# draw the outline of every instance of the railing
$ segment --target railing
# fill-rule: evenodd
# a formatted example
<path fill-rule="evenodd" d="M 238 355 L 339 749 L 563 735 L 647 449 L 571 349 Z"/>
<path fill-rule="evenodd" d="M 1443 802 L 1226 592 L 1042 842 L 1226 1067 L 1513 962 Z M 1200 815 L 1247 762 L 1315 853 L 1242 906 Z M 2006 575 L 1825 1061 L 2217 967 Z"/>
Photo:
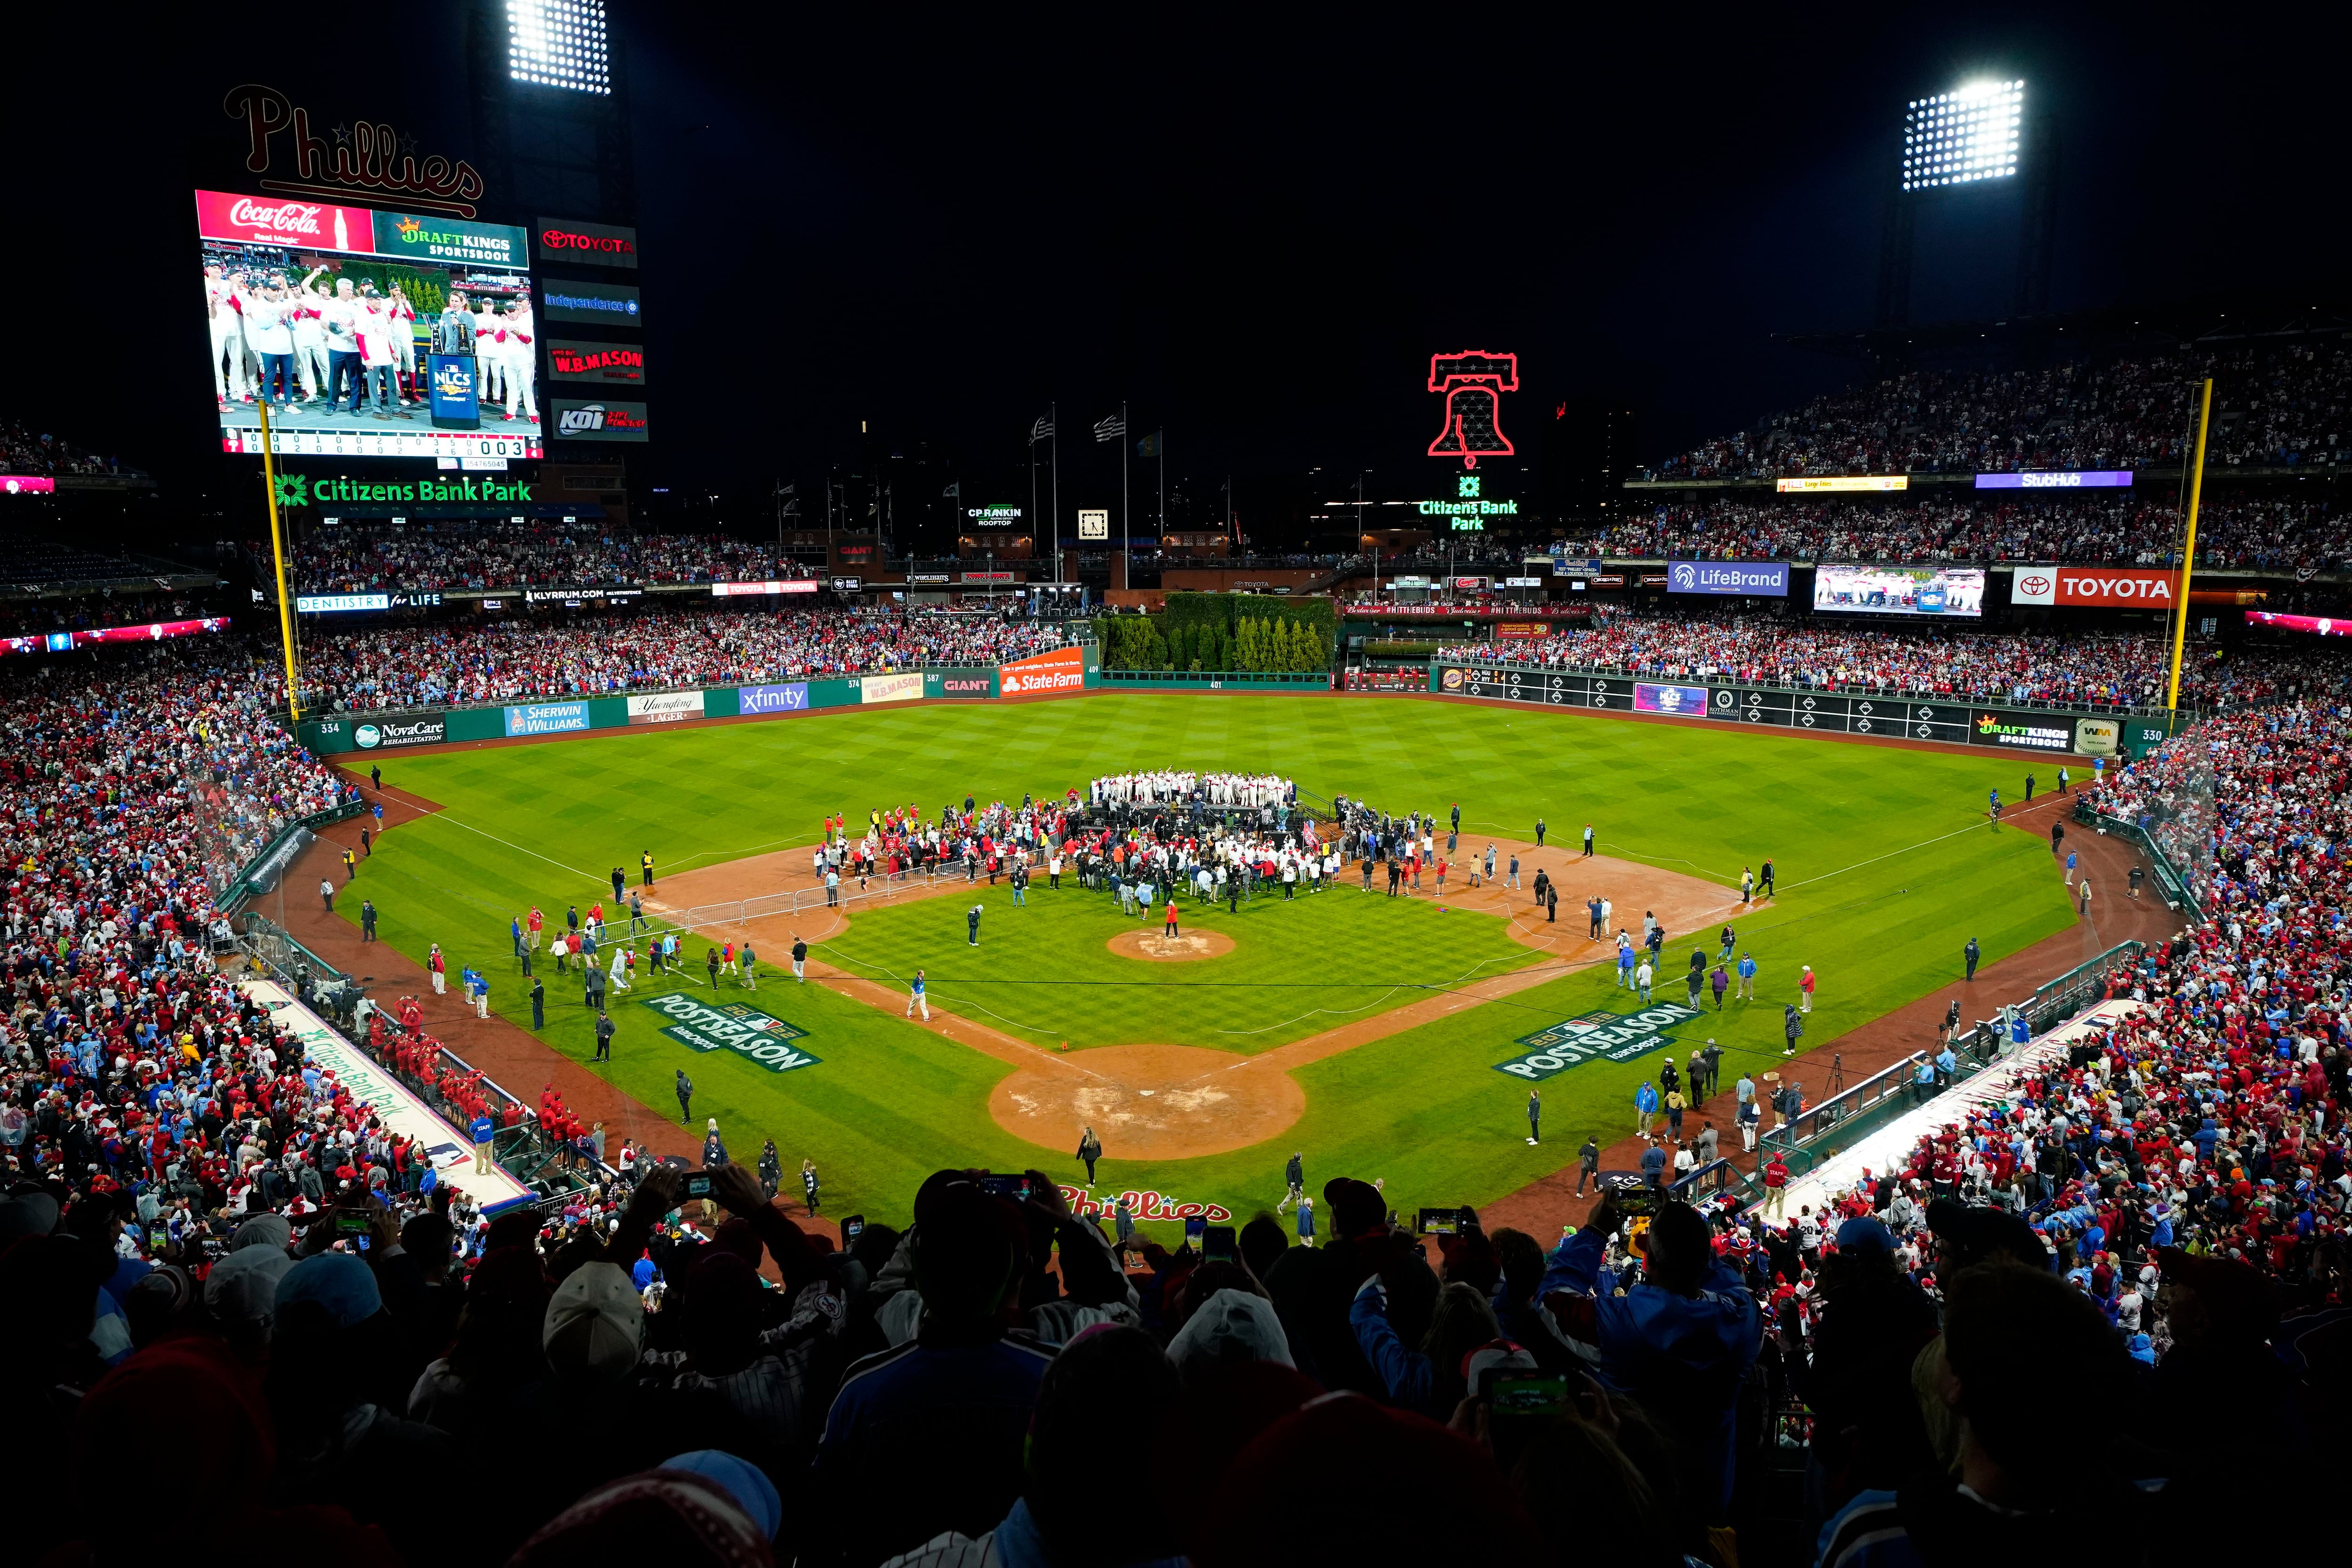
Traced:
<path fill-rule="evenodd" d="M 2137 844 L 2148 855 L 2159 888 L 2172 910 L 2188 910 L 2195 920 L 2205 918 L 2190 882 L 2147 829 L 2133 822 L 2095 810 L 2087 797 L 2078 801 L 2074 815 L 2077 823 Z"/>
<path fill-rule="evenodd" d="M 1958 693 L 1914 689 L 1895 683 L 1832 682 L 1804 686 L 1744 678 L 1730 670 L 1666 672 L 1661 669 L 1615 664 L 1498 659 L 1472 650 L 1458 650 L 1433 657 L 1431 663 L 1470 665 L 1504 672 L 1598 675 L 1653 681 L 1702 681 L 1768 691 L 1784 691 L 1798 695 L 1838 694 L 1937 702 L 1957 706 L 1989 704 L 2012 710 L 2126 714 L 2147 717 L 2166 716 L 2171 711 L 2159 706 L 2103 702 L 2092 699 L 2055 701 L 1968 692 Z M 2183 717 L 2202 710 L 2179 710 Z"/>
<path fill-rule="evenodd" d="M 1116 669 L 1106 668 L 1100 671 L 1100 679 L 1105 685 L 1136 684 L 1208 689 L 1251 687 L 1298 689 L 1328 689 L 1332 682 L 1328 670 L 1304 672 L 1209 671 L 1165 669 Z"/>
<path fill-rule="evenodd" d="M 355 799 L 299 819 L 280 830 L 237 874 L 223 893 L 224 906 L 231 911 L 246 899 L 266 893 L 291 865 L 293 859 L 307 844 L 304 834 L 315 836 L 319 829 L 349 818 L 368 809 L 361 800 Z"/>
<path fill-rule="evenodd" d="M 1843 1147 L 1921 1102 L 1917 1093 L 1906 1094 L 1929 1054 L 1919 1050 L 1862 1082 L 1806 1109 L 1759 1137 L 1758 1165 L 1778 1152 L 1794 1173 L 1811 1170 L 1838 1151 L 1812 1146 L 1833 1131 Z M 2002 1019 L 1980 1021 L 1954 1039 L 1951 1049 L 1960 1068 L 1947 1081 L 1939 1071 L 1935 1092 L 1942 1093 L 2010 1055 L 2014 1047 L 2004 1024 L 2011 1015 L 2023 1015 L 2032 1036 L 2042 1036 L 2096 1001 L 2116 969 L 2137 963 L 2147 946 L 2135 939 L 2121 943 L 2037 987 L 2029 999 L 2004 1008 Z"/>
<path fill-rule="evenodd" d="M 1720 1157 L 1670 1184 L 1665 1190 L 1669 1196 L 1679 1201 L 1696 1204 L 1734 1192 L 1744 1198 L 1751 1196 L 1752 1184 L 1729 1157 Z"/>
<path fill-rule="evenodd" d="M 657 918 L 646 917 L 646 926 L 655 934 L 669 931 L 686 932 L 740 926 L 758 921 L 824 908 L 846 908 L 855 903 L 877 901 L 907 888 L 928 888 L 942 881 L 965 879 L 966 869 L 960 861 L 869 875 L 865 891 L 855 888 L 856 872 L 844 869 L 839 886 L 832 889 L 817 886 L 695 906 Z"/>

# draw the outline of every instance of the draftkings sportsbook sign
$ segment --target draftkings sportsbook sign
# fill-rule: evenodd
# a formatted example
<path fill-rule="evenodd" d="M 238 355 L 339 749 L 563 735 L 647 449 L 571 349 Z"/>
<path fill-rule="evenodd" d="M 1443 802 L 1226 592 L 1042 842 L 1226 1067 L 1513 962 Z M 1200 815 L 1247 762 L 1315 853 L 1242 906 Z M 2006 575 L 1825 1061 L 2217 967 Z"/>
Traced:
<path fill-rule="evenodd" d="M 1699 1009 L 1668 1002 L 1656 1002 L 1633 1013 L 1623 1014 L 1603 1009 L 1581 1015 L 1517 1040 L 1521 1054 L 1495 1066 L 1495 1070 L 1538 1082 L 1595 1059 L 1626 1062 L 1675 1042 L 1675 1036 L 1663 1031 L 1702 1016 Z"/>
<path fill-rule="evenodd" d="M 681 992 L 641 1002 L 668 1021 L 658 1029 L 662 1035 L 698 1051 L 733 1050 L 778 1073 L 820 1063 L 820 1059 L 791 1044 L 805 1037 L 805 1031 L 743 1003 L 707 1004 Z"/>

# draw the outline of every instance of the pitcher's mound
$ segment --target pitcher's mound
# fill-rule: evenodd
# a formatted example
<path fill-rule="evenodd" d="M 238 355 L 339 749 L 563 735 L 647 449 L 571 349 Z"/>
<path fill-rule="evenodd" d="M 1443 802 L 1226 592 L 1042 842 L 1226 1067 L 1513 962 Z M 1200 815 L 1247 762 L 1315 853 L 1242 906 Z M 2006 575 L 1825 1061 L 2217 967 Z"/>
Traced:
<path fill-rule="evenodd" d="M 1224 1152 L 1258 1143 L 1288 1129 L 1304 1111 L 1304 1093 L 1291 1074 L 1258 1060 L 1207 1048 L 1158 1045 L 1105 1047 L 1053 1058 L 1050 1066 L 1021 1068 L 1000 1082 L 991 1094 L 990 1111 L 999 1126 L 1026 1141 L 1069 1157 L 1085 1126 L 1093 1126 L 1109 1159 L 1175 1159 Z"/>
<path fill-rule="evenodd" d="M 1176 962 L 1206 959 L 1229 953 L 1236 944 L 1228 934 L 1212 931 L 1187 931 L 1171 939 L 1151 930 L 1124 931 L 1108 940 L 1108 950 L 1120 956 L 1149 960 Z"/>

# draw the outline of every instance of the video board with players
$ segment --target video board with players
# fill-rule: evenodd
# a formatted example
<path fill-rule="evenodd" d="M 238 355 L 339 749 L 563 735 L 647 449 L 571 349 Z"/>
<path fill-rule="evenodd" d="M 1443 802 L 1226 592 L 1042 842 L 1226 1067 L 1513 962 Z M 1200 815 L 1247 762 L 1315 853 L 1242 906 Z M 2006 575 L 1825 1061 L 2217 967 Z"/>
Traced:
<path fill-rule="evenodd" d="M 538 381 L 541 352 L 531 292 L 529 233 L 521 227 L 319 202 L 199 190 L 195 195 L 203 256 L 203 300 L 224 450 L 257 454 L 262 449 L 260 398 L 268 398 L 272 450 L 279 455 L 443 459 L 443 467 L 496 467 L 544 455 Z"/>
<path fill-rule="evenodd" d="M 1987 573 L 1980 567 L 1921 565 L 1848 564 L 1823 563 L 1814 570 L 1813 609 L 1818 612 L 1975 618 L 1982 616 Z"/>

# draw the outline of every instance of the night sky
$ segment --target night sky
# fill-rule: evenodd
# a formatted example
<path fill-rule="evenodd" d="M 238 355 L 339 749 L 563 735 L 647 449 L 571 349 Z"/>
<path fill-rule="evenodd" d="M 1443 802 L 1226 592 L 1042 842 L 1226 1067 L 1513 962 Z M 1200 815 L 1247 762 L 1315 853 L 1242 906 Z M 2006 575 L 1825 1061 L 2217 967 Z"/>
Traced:
<path fill-rule="evenodd" d="M 1869 322 L 1891 141 L 1907 99 L 1985 75 L 2016 75 L 2059 112 L 2063 154 L 2053 303 L 2058 310 L 2308 286 L 2339 298 L 2345 239 L 2340 37 L 2282 36 L 2276 11 L 1958 7 L 1946 23 L 1908 8 L 1573 11 L 1458 6 L 1285 18 L 1274 8 L 911 20 L 881 9 L 617 5 L 613 15 L 633 98 L 654 445 L 629 456 L 645 482 L 720 493 L 722 517 L 755 521 L 780 478 L 814 495 L 827 464 L 926 448 L 979 500 L 1025 500 L 1028 426 L 1059 404 L 1065 507 L 1117 502 L 1116 452 L 1086 431 L 1126 399 L 1136 434 L 1166 426 L 1171 475 L 1207 495 L 1230 473 L 1243 517 L 1272 527 L 1371 468 L 1373 495 L 1431 494 L 1441 404 L 1421 385 L 1433 350 L 1516 351 L 1526 389 L 1504 402 L 1503 426 L 1530 455 L 1557 401 L 1600 396 L 1635 409 L 1650 460 L 1854 377 L 1853 363 L 1772 343 L 1771 333 Z M 42 16 L 7 112 L 24 210 L 5 254 L 19 351 L 0 409 L 149 468 L 182 495 L 218 494 L 226 470 L 211 445 L 195 296 L 187 131 L 241 79 L 365 98 L 331 17 L 311 15 L 298 45 L 200 20 L 131 37 L 106 7 Z M 1922 227 L 1915 321 L 2007 313 L 2015 204 L 1987 199 Z M 427 127 L 464 89 L 404 86 L 461 37 L 458 7 L 426 5 L 369 25 L 426 29 L 376 60 L 393 72 L 371 101 L 435 145 L 462 145 L 464 126 Z"/>

